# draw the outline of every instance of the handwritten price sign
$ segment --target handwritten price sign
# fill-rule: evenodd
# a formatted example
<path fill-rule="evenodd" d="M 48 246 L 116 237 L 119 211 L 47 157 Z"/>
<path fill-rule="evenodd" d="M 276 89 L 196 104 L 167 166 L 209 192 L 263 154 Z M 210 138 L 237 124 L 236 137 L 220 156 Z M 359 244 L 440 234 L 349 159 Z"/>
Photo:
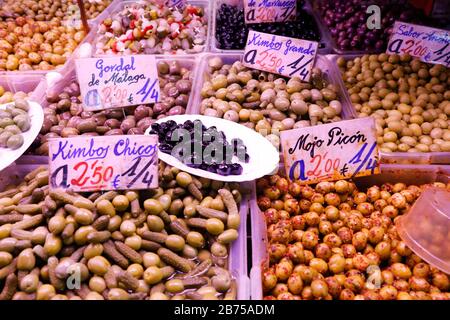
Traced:
<path fill-rule="evenodd" d="M 445 65 L 446 67 L 450 67 L 450 31 L 443 30 L 396 21 L 393 30 L 386 52 L 390 54 L 408 54 L 419 59 L 424 62 Z"/>
<path fill-rule="evenodd" d="M 318 46 L 317 42 L 298 39 L 257 32 L 250 30 L 249 32 L 243 59 L 243 65 L 251 68 L 278 74 L 289 77 L 299 76 L 302 81 L 309 81 L 312 66 L 313 66 Z"/>
<path fill-rule="evenodd" d="M 126 136 L 113 136 L 58 138 L 49 140 L 49 153 L 51 180 L 51 188 L 71 189 L 78 192 L 108 190 L 146 189 L 158 187 L 158 166 L 157 147 L 158 137 L 154 135 L 130 135 Z"/>
<path fill-rule="evenodd" d="M 153 103 L 159 101 L 160 93 L 159 81 L 156 66 L 155 57 L 151 55 L 132 55 L 128 56 L 101 58 L 77 59 L 75 62 L 83 102 L 85 110 L 92 111 L 142 104 Z"/>
<path fill-rule="evenodd" d="M 186 0 L 167 0 L 166 3 L 167 6 L 172 7 L 184 8 L 186 4 Z"/>
<path fill-rule="evenodd" d="M 375 122 L 372 117 L 363 118 L 299 129 L 290 130 L 281 132 L 281 141 L 285 162 L 286 173 L 290 180 L 298 180 L 307 184 L 316 183 L 322 181 L 329 181 L 375 174 L 379 174 L 379 160 L 375 129 Z"/>
<path fill-rule="evenodd" d="M 297 2 L 296 0 L 244 0 L 245 24 L 258 23 L 283 22 L 293 20 L 296 18 Z"/>

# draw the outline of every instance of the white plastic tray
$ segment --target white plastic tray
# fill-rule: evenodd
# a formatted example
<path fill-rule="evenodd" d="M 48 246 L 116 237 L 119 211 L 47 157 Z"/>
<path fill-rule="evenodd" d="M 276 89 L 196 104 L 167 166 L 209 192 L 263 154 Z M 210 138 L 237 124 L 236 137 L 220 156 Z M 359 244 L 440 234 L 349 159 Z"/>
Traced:
<path fill-rule="evenodd" d="M 450 166 L 410 165 L 381 165 L 382 174 L 377 175 L 361 177 L 354 180 L 359 188 L 366 188 L 376 184 L 400 182 L 408 184 L 422 184 L 434 182 L 439 182 L 450 183 Z M 267 235 L 267 229 L 263 215 L 258 207 L 255 186 L 253 186 L 252 196 L 249 204 L 250 208 L 251 230 L 252 256 L 252 267 L 250 273 L 251 291 L 250 295 L 252 300 L 261 300 L 263 297 L 261 273 L 264 267 L 268 265 L 267 244 L 268 244 Z"/>
<path fill-rule="evenodd" d="M 249 208 L 248 203 L 250 195 L 242 191 L 242 201 L 239 210 L 241 218 L 241 223 L 238 231 L 239 235 L 238 239 L 232 243 L 230 250 L 230 254 L 228 262 L 228 268 L 235 279 L 237 283 L 237 300 L 249 300 L 250 296 L 250 282 L 247 273 L 247 216 L 249 212 Z M 25 175 L 40 166 L 37 164 L 13 164 L 6 169 L 0 172 L 0 192 L 2 192 L 7 185 L 14 184 L 18 184 L 23 181 Z M 250 183 L 241 183 L 241 191 L 250 190 L 252 187 Z"/>
<path fill-rule="evenodd" d="M 224 49 L 219 48 L 216 38 L 216 22 L 217 12 L 220 7 L 222 3 L 228 4 L 234 6 L 243 7 L 243 0 L 214 0 L 213 3 L 211 13 L 211 33 L 210 46 L 211 52 L 230 53 L 240 52 L 242 50 Z M 311 6 L 306 1 L 303 9 L 311 15 L 315 23 L 320 34 L 321 40 L 318 42 L 324 45 L 324 47 L 317 50 L 319 54 L 324 54 L 331 53 L 332 51 L 328 34 L 327 34 L 322 25 L 315 15 L 314 16 Z"/>
<path fill-rule="evenodd" d="M 450 152 L 429 152 L 425 153 L 417 152 L 391 152 L 389 153 L 380 151 L 381 162 L 387 164 L 450 164 Z M 348 104 L 351 108 L 351 112 L 356 119 L 359 115 L 351 102 L 347 89 L 344 83 L 338 66 L 337 65 L 337 59 L 340 57 L 344 57 L 345 60 L 350 60 L 368 53 L 363 53 L 361 54 L 355 54 L 337 55 L 333 54 L 327 56 L 332 65 L 332 66 L 340 79 L 341 90 L 345 91 Z"/>
<path fill-rule="evenodd" d="M 20 134 L 24 137 L 24 143 L 20 148 L 13 150 L 8 148 L 4 148 L 0 147 L 0 171 L 7 167 L 22 155 L 28 148 L 33 142 L 39 133 L 41 129 L 43 122 L 44 117 L 43 110 L 39 104 L 33 101 L 29 101 L 29 109 L 28 114 L 31 120 L 31 126 L 29 130 Z M 6 104 L 0 105 L 0 109 L 6 109 L 7 106 L 15 104 L 13 103 Z"/>
<path fill-rule="evenodd" d="M 178 124 L 183 123 L 188 120 L 201 120 L 204 125 L 208 128 L 214 126 L 219 130 L 224 132 L 228 141 L 235 138 L 241 138 L 245 146 L 250 157 L 249 163 L 238 162 L 243 166 L 243 171 L 241 175 L 234 175 L 224 176 L 199 169 L 192 168 L 187 166 L 171 155 L 159 151 L 158 156 L 161 160 L 184 171 L 188 172 L 197 176 L 201 176 L 209 179 L 221 181 L 235 182 L 252 181 L 263 176 L 271 173 L 278 167 L 279 161 L 279 156 L 278 151 L 270 142 L 257 132 L 239 124 L 220 118 L 196 115 L 178 115 L 164 118 L 157 121 L 157 123 L 161 123 L 172 120 Z M 145 134 L 149 134 L 151 127 L 146 130 Z"/>

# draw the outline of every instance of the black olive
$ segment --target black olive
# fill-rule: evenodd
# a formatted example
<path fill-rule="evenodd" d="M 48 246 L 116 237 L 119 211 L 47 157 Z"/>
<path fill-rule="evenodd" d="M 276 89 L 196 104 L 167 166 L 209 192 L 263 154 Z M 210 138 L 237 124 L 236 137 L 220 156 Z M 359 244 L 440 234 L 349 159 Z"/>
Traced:
<path fill-rule="evenodd" d="M 171 145 L 162 143 L 162 144 L 159 145 L 159 150 L 164 153 L 170 154 L 173 148 Z"/>
<path fill-rule="evenodd" d="M 241 165 L 237 163 L 233 163 L 235 164 L 231 164 L 230 169 L 230 174 L 233 175 L 238 175 L 242 174 L 243 169 Z"/>
<path fill-rule="evenodd" d="M 217 173 L 221 175 L 223 175 L 225 176 L 230 174 L 230 166 L 226 164 L 219 164 L 217 168 Z"/>

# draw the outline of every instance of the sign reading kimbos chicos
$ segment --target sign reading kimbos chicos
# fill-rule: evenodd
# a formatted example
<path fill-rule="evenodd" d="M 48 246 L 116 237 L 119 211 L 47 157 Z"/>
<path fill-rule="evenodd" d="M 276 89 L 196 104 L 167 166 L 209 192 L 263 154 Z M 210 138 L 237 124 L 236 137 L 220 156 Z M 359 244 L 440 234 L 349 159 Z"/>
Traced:
<path fill-rule="evenodd" d="M 292 38 L 257 32 L 250 30 L 248 34 L 243 60 L 244 65 L 251 68 L 278 74 L 289 77 L 298 77 L 304 81 L 308 81 L 311 74 L 311 68 L 313 67 L 318 46 L 317 42 L 310 41 Z"/>
<path fill-rule="evenodd" d="M 291 180 L 298 180 L 306 184 L 350 178 L 379 173 L 379 159 L 375 128 L 375 120 L 369 117 L 358 119 L 350 120 L 304 128 L 284 131 L 281 132 L 281 142 L 285 165 L 286 175 Z"/>
<path fill-rule="evenodd" d="M 245 24 L 258 23 L 281 22 L 295 20 L 296 16 L 297 6 L 297 0 L 244 0 Z"/>
<path fill-rule="evenodd" d="M 84 110 L 91 111 L 113 108 L 152 103 L 159 101 L 160 93 L 159 80 L 156 66 L 155 57 L 151 55 L 131 55 L 129 56 L 123 56 L 99 58 L 79 59 L 75 60 L 78 80 L 79 81 L 82 100 L 84 106 Z"/>
<path fill-rule="evenodd" d="M 92 137 L 84 136 L 65 138 L 49 139 L 50 188 L 69 189 L 78 192 L 109 190 L 145 189 L 158 187 L 158 164 L 157 147 L 158 139 L 156 135 L 126 135 L 121 136 L 104 136 Z"/>
<path fill-rule="evenodd" d="M 406 23 L 396 21 L 394 25 L 393 31 L 387 48 L 386 53 L 391 54 L 408 54 L 419 59 L 424 62 L 436 64 L 441 64 L 447 67 L 450 67 L 450 31 Z"/>

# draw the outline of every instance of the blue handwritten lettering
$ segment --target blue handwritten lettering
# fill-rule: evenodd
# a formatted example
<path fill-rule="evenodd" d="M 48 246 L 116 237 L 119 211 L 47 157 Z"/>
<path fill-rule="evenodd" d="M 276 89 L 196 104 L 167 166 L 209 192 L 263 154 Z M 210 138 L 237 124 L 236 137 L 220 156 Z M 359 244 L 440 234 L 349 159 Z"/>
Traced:
<path fill-rule="evenodd" d="M 289 39 L 290 40 L 287 40 L 285 44 L 286 46 L 286 50 L 284 51 L 284 55 L 288 55 L 289 53 L 290 52 L 303 54 L 310 55 L 314 55 L 316 50 L 312 49 L 312 43 L 309 43 L 308 49 L 300 46 L 298 48 L 294 43 L 293 45 L 293 41 Z"/>
<path fill-rule="evenodd" d="M 104 65 L 104 60 L 102 59 L 97 60 L 95 66 L 99 71 L 99 77 L 102 78 L 104 74 L 104 73 L 113 72 L 127 71 L 132 70 L 136 70 L 136 68 L 134 64 L 134 57 L 131 57 L 131 63 L 129 64 L 124 64 L 124 59 L 122 56 L 120 59 L 120 63 L 116 64 L 108 65 Z"/>
<path fill-rule="evenodd" d="M 280 0 L 263 0 L 259 5 L 259 7 L 273 7 L 290 8 L 294 7 L 296 5 L 296 1 L 294 0 L 288 0 L 284 1 Z"/>
<path fill-rule="evenodd" d="M 253 33 L 253 37 L 248 43 L 248 45 L 254 44 L 256 46 L 269 48 L 269 50 L 275 50 L 279 51 L 280 50 L 282 46 L 282 42 L 281 41 L 277 42 L 275 41 L 276 37 L 277 36 L 272 36 L 271 40 L 262 40 L 260 35 L 256 33 Z"/>
<path fill-rule="evenodd" d="M 138 156 L 132 160 L 141 157 L 149 157 L 153 156 L 156 152 L 156 144 L 148 145 L 138 145 L 135 141 L 133 146 L 130 146 L 130 138 L 125 138 L 119 140 L 114 147 L 114 154 L 117 156 Z"/>
<path fill-rule="evenodd" d="M 400 25 L 396 34 L 414 38 L 417 38 L 423 34 L 423 32 L 419 32 L 415 31 L 413 26 L 405 25 Z"/>
<path fill-rule="evenodd" d="M 441 44 L 445 44 L 450 43 L 450 37 L 448 32 L 447 32 L 440 34 L 439 35 L 436 31 L 432 31 L 429 33 L 425 33 L 425 35 L 421 38 L 424 40 L 435 42 Z"/>
<path fill-rule="evenodd" d="M 59 157 L 63 160 L 73 159 L 78 158 L 88 158 L 84 160 L 105 159 L 109 150 L 109 146 L 105 147 L 99 146 L 100 147 L 95 147 L 93 139 L 90 139 L 89 146 L 88 148 L 84 147 L 75 147 L 74 149 L 72 143 L 67 149 L 68 142 L 67 140 L 63 141 L 62 140 L 58 141 L 58 148 L 57 152 L 52 154 L 52 162 Z"/>

